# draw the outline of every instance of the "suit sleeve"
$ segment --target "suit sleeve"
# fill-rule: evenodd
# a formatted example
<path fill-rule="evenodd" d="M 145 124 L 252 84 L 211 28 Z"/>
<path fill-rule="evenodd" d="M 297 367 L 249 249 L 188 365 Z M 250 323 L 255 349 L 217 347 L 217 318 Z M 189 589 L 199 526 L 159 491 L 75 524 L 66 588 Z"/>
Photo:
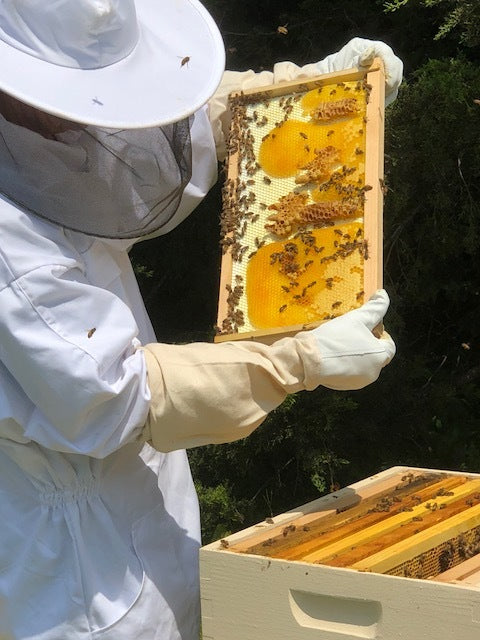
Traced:
<path fill-rule="evenodd" d="M 147 364 L 149 385 L 152 393 L 151 405 L 143 437 L 159 450 L 164 451 L 232 441 L 245 437 L 261 424 L 269 412 L 278 406 L 289 393 L 314 389 L 320 383 L 322 371 L 318 346 L 311 332 L 302 332 L 294 338 L 285 338 L 269 346 L 253 342 L 229 342 L 217 344 L 200 343 L 185 345 L 150 344 L 143 348 Z"/>
<path fill-rule="evenodd" d="M 66 259 L 60 264 L 39 266 L 20 275 L 11 274 L 10 282 L 0 292 L 0 362 L 16 385 L 19 398 L 11 413 L 25 428 L 25 437 L 53 450 L 103 457 L 139 436 L 146 420 L 150 402 L 144 355 L 138 351 L 137 326 L 129 308 L 112 293 L 89 283 L 79 263 Z"/>

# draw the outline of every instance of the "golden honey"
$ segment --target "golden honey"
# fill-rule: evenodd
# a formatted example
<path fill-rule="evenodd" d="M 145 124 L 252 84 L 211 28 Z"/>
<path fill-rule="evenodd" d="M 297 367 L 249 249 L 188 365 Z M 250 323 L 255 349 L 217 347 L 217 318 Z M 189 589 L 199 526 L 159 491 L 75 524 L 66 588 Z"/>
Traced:
<path fill-rule="evenodd" d="M 271 243 L 260 248 L 247 264 L 246 292 L 250 322 L 256 327 L 264 329 L 283 325 L 294 325 L 328 319 L 355 308 L 363 302 L 363 258 L 360 238 L 362 225 L 356 222 L 339 224 L 334 227 L 315 229 L 310 233 L 287 241 Z M 348 248 L 344 257 L 336 258 L 340 244 Z M 285 260 L 289 255 L 293 255 L 292 260 Z"/>

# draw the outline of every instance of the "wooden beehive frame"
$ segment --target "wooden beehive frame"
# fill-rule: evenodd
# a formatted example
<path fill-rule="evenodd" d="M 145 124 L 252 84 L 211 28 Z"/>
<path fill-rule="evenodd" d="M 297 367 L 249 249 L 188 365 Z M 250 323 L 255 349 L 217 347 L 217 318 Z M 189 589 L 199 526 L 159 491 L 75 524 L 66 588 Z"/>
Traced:
<path fill-rule="evenodd" d="M 366 111 L 365 140 L 365 184 L 372 188 L 365 195 L 363 218 L 363 235 L 368 247 L 368 258 L 363 261 L 363 288 L 366 299 L 383 284 L 383 226 L 382 222 L 383 206 L 383 192 L 384 86 L 385 79 L 382 61 L 377 58 L 369 68 L 352 69 L 336 73 L 327 74 L 306 80 L 288 82 L 235 94 L 232 99 L 240 99 L 245 103 L 271 99 L 280 96 L 298 95 L 329 84 L 354 81 L 364 81 L 371 89 L 370 98 L 367 102 Z M 317 326 L 319 322 L 251 331 L 220 331 L 215 338 L 216 342 L 240 339 L 253 339 L 268 343 L 286 335 L 292 335 L 300 330 Z M 218 312 L 218 327 L 220 328 L 231 311 L 231 293 L 235 286 L 233 275 L 233 259 L 231 250 L 227 250 L 223 255 L 221 269 Z M 239 149 L 229 155 L 228 161 L 227 182 L 235 185 L 239 175 Z"/>
<path fill-rule="evenodd" d="M 298 561 L 354 570 L 408 576 L 408 571 L 403 571 L 403 565 L 425 556 L 437 548 L 441 553 L 454 539 L 455 544 L 470 532 L 476 532 L 476 539 L 480 538 L 480 477 L 444 472 L 424 472 L 420 470 L 407 470 L 390 476 L 382 483 L 360 489 L 354 494 L 344 489 L 328 497 L 335 508 L 330 510 L 323 502 L 321 509 L 288 518 L 285 513 L 278 522 L 268 519 L 268 527 L 224 545 L 229 552 L 252 554 L 290 561 Z M 449 570 L 432 571 L 429 575 L 412 577 L 437 578 L 442 582 L 463 581 L 472 584 L 480 583 L 480 557 L 476 542 L 474 550 L 466 551 L 464 541 L 462 552 L 442 561 Z M 466 560 L 472 552 L 474 557 Z"/>

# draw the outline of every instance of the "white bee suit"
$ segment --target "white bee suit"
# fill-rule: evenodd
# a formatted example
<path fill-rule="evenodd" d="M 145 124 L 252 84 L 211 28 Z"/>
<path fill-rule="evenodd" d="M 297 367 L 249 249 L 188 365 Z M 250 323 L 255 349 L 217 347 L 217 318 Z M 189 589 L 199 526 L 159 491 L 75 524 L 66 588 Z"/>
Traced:
<path fill-rule="evenodd" d="M 191 352 L 166 346 L 164 356 L 151 346 L 157 344 L 126 252 L 131 240 L 105 240 L 66 229 L 23 210 L 0 195 L 0 577 L 0 639 L 9 640 L 198 640 L 199 603 L 198 558 L 200 534 L 198 506 L 185 451 L 176 448 L 220 440 L 218 433 L 197 439 L 191 430 L 175 439 L 177 415 L 183 420 L 188 412 L 181 387 L 192 389 L 197 396 L 187 423 L 208 424 L 212 385 L 198 383 L 199 374 L 228 386 L 238 379 L 235 368 L 252 371 L 251 384 L 255 386 L 257 372 L 265 396 L 239 395 L 243 423 L 238 431 L 235 418 L 220 439 L 224 441 L 247 435 L 288 393 L 346 376 L 342 369 L 329 370 L 321 356 L 322 337 L 312 332 L 273 351 L 261 346 L 222 346 L 219 359 L 211 357 L 213 345 L 194 345 Z M 161 230 L 165 233 L 187 216 L 216 180 L 215 142 L 221 146 L 222 132 L 216 121 L 223 113 L 218 101 L 213 123 L 208 122 L 206 108 L 196 112 L 191 128 L 192 176 L 175 215 Z M 362 370 L 351 389 L 370 383 L 394 354 L 393 342 L 376 340 L 366 351 L 378 359 L 368 375 Z M 368 324 L 374 326 L 387 310 L 388 298 L 374 300 Z M 168 442 L 169 454 L 157 451 L 143 441 Z M 340 354 L 332 338 L 326 358 L 336 363 Z M 232 417 L 236 417 L 235 391 L 232 395 Z M 354 315 L 356 325 L 363 327 L 363 318 Z M 347 358 L 363 355 L 348 349 Z M 176 388 L 168 388 L 168 380 L 175 381 Z M 175 373 L 181 359 L 182 375 Z M 161 409 L 167 397 L 168 412 Z M 165 440 L 157 434 L 165 429 Z"/>
<path fill-rule="evenodd" d="M 31 638 L 41 640 L 99 639 L 198 640 L 198 592 L 197 555 L 200 539 L 198 506 L 185 451 L 162 454 L 136 441 L 146 420 L 150 401 L 144 358 L 137 346 L 156 340 L 125 249 L 132 242 L 97 239 L 65 229 L 18 210 L 7 199 L 0 198 L 0 476 L 0 637 L 4 640 Z M 191 132 L 193 147 L 204 161 L 194 163 L 193 175 L 177 214 L 177 223 L 210 188 L 216 177 L 216 160 L 210 127 L 204 110 L 196 114 Z"/>

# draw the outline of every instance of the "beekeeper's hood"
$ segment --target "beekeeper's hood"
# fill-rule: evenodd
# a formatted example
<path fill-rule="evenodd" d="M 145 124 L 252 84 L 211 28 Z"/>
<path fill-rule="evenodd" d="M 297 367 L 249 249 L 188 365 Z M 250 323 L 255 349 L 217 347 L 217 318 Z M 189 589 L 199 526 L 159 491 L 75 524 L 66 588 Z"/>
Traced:
<path fill-rule="evenodd" d="M 59 133 L 54 141 L 0 118 L 0 191 L 21 206 L 49 220 L 83 232 L 106 237 L 133 238 L 150 234 L 160 228 L 174 215 L 184 189 L 191 177 L 191 151 L 189 117 L 208 101 L 218 87 L 224 68 L 224 46 L 216 24 L 198 0 L 0 0 L 0 90 L 42 111 L 86 126 L 77 130 Z"/>

